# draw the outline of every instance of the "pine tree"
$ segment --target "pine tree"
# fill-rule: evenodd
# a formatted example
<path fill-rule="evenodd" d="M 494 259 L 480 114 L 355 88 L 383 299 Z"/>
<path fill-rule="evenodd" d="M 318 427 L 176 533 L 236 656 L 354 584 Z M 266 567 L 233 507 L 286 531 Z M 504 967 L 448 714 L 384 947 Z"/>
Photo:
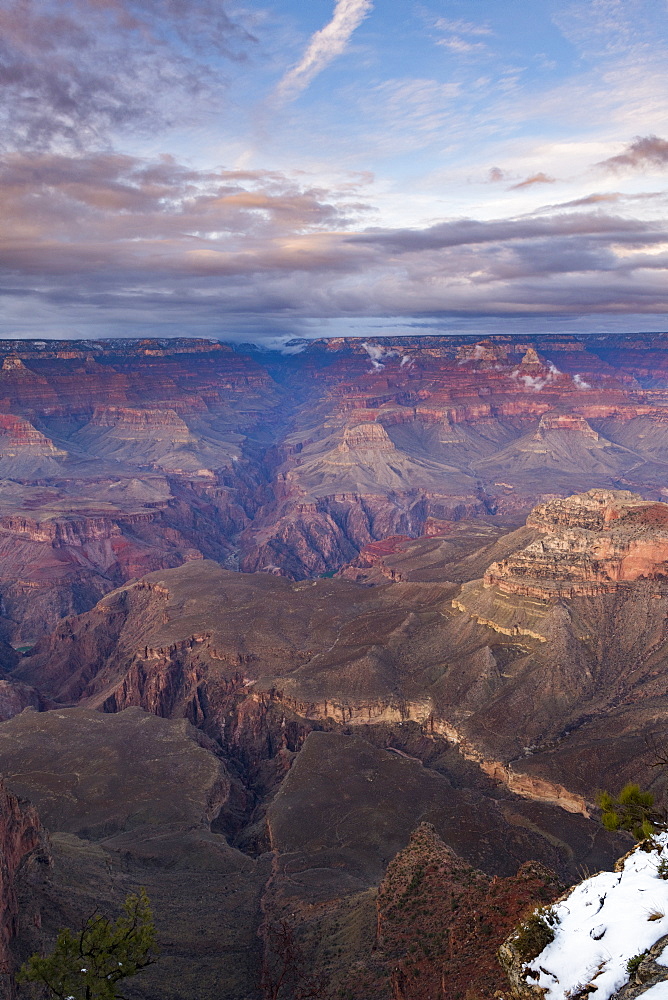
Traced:
<path fill-rule="evenodd" d="M 79 933 L 66 928 L 59 932 L 53 951 L 45 958 L 35 954 L 23 965 L 17 976 L 18 983 L 40 983 L 50 991 L 50 995 L 61 1000 L 115 1000 L 118 995 L 116 987 L 119 981 L 135 974 L 156 961 L 156 939 L 152 913 L 146 891 L 142 888 L 138 894 L 129 894 L 125 901 L 122 913 L 114 922 L 96 913 L 88 917 Z"/>

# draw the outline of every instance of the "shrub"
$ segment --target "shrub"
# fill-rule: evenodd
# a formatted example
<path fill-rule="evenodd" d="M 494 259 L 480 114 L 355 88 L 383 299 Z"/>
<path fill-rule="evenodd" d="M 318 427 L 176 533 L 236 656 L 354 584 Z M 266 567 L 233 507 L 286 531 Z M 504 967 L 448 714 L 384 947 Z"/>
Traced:
<path fill-rule="evenodd" d="M 628 959 L 626 967 L 626 970 L 630 978 L 635 975 L 642 961 L 647 954 L 647 950 L 646 950 Z"/>
<path fill-rule="evenodd" d="M 549 908 L 538 908 L 520 925 L 512 940 L 523 962 L 529 962 L 538 956 L 554 939 L 555 934 L 553 928 L 556 918 L 554 912 Z"/>
<path fill-rule="evenodd" d="M 654 809 L 654 796 L 649 792 L 643 792 L 637 784 L 629 783 L 623 787 L 617 797 L 606 791 L 600 792 L 597 797 L 597 804 L 602 811 L 601 820 L 604 827 L 610 831 L 625 830 L 630 831 L 637 840 L 645 840 L 653 835 L 657 818 Z"/>

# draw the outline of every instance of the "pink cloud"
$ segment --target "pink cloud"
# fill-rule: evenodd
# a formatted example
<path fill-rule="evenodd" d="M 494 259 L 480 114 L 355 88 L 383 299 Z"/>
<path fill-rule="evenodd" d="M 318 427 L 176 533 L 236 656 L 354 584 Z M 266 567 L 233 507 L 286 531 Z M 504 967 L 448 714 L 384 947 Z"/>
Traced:
<path fill-rule="evenodd" d="M 510 187 L 509 190 L 516 190 L 530 187 L 537 184 L 548 184 L 555 183 L 556 179 L 548 175 L 543 172 L 539 172 Z"/>

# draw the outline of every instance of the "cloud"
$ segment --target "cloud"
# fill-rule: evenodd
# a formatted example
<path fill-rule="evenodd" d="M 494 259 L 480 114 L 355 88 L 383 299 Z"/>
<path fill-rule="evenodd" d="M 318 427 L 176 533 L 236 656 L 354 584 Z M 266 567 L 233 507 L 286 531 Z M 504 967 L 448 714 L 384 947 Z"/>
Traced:
<path fill-rule="evenodd" d="M 657 191 L 653 192 L 628 193 L 620 192 L 596 192 L 579 198 L 564 202 L 542 206 L 537 212 L 552 212 L 563 209 L 632 202 L 662 199 L 666 200 L 668 196 L 668 191 Z"/>
<path fill-rule="evenodd" d="M 451 35 L 438 40 L 436 44 L 458 54 L 470 54 L 476 52 L 480 52 L 486 50 L 486 44 L 479 42 L 473 42 L 456 35 Z"/>
<path fill-rule="evenodd" d="M 459 19 L 437 18 L 433 23 L 433 27 L 438 33 L 442 33 L 442 37 L 436 39 L 436 44 L 457 54 L 468 55 L 485 51 L 488 47 L 485 43 L 478 40 L 480 36 L 487 36 L 493 34 L 489 26 Z"/>
<path fill-rule="evenodd" d="M 593 204 L 592 211 L 557 208 L 550 214 L 496 220 L 456 219 L 421 228 L 363 228 L 365 178 L 345 178 L 338 188 L 313 184 L 304 172 L 294 177 L 272 170 L 198 170 L 167 156 L 152 160 L 115 153 L 60 154 L 31 152 L 0 157 L 0 216 L 4 220 L 0 253 L 0 292 L 4 336 L 66 331 L 131 334 L 159 330 L 247 339 L 292 335 L 332 322 L 339 331 L 379 317 L 477 325 L 478 331 L 513 322 L 582 322 L 581 316 L 668 315 L 668 219 L 649 221 L 608 213 L 605 203 Z M 388 357 L 376 340 L 368 340 L 369 358 L 383 365 Z"/>
<path fill-rule="evenodd" d="M 180 117 L 195 114 L 194 97 L 222 98 L 220 59 L 242 60 L 255 39 L 226 10 L 226 3 L 211 0 L 73 0 L 63 5 L 54 0 L 9 0 L 0 7 L 0 146 L 5 149 L 85 149 L 108 146 L 110 136 L 121 131 L 151 134 Z"/>
<path fill-rule="evenodd" d="M 497 183 L 502 181 L 505 177 L 504 171 L 497 167 L 491 167 L 488 173 L 488 182 L 493 183 Z"/>
<path fill-rule="evenodd" d="M 587 206 L 601 204 L 607 204 L 619 202 L 624 196 L 618 192 L 612 192 L 608 193 L 595 193 L 567 202 L 562 203 L 560 207 L 574 207 Z"/>
<path fill-rule="evenodd" d="M 439 30 L 461 34 L 478 35 L 488 35 L 492 34 L 491 28 L 487 25 L 463 20 L 450 19 L 444 18 L 438 18 L 434 23 L 434 27 Z"/>
<path fill-rule="evenodd" d="M 411 77 L 407 78 L 391 78 L 371 88 L 360 97 L 359 109 L 364 121 L 364 148 L 381 150 L 394 156 L 401 152 L 414 153 L 416 149 L 427 146 L 440 137 L 452 118 L 464 97 L 461 83 L 454 81 L 443 83 L 430 78 Z"/>
<path fill-rule="evenodd" d="M 668 165 L 668 141 L 655 135 L 649 135 L 644 137 L 638 136 L 630 143 L 622 153 L 600 162 L 596 165 L 614 171 L 625 169 L 642 169 L 655 166 L 663 167 Z"/>
<path fill-rule="evenodd" d="M 285 74 L 277 86 L 276 95 L 280 102 L 294 101 L 308 86 L 317 75 L 338 56 L 343 53 L 352 34 L 373 9 L 373 0 L 336 0 L 333 18 L 328 24 L 313 35 L 301 60 Z"/>
<path fill-rule="evenodd" d="M 556 179 L 542 172 L 539 172 L 510 187 L 509 190 L 517 190 L 526 188 L 538 184 L 548 184 L 555 183 Z"/>
<path fill-rule="evenodd" d="M 371 359 L 374 369 L 381 369 L 386 366 L 381 363 L 381 359 L 388 359 L 400 356 L 400 352 L 395 349 L 386 349 L 381 345 L 373 344 L 363 341 L 360 346 L 364 349 Z"/>

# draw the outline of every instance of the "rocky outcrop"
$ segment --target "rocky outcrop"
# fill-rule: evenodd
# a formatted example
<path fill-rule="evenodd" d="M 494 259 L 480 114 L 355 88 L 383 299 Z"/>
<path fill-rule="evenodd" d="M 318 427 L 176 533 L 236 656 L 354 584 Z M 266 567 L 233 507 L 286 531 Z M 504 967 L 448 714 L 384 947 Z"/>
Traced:
<path fill-rule="evenodd" d="M 340 452 L 344 453 L 356 450 L 363 450 L 367 449 L 375 452 L 394 451 L 394 446 L 385 429 L 381 424 L 373 422 L 354 424 L 345 428 L 343 441 L 339 447 Z"/>
<path fill-rule="evenodd" d="M 0 677 L 0 721 L 5 721 L 21 713 L 24 709 L 29 708 L 40 710 L 45 707 L 45 702 L 36 689 L 22 683 Z"/>
<path fill-rule="evenodd" d="M 485 587 L 495 587 L 505 593 L 537 598 L 588 596 L 613 592 L 640 579 L 653 581 L 660 595 L 668 584 L 668 504 L 643 501 L 639 495 L 624 491 L 592 490 L 585 494 L 539 505 L 527 519 L 527 526 L 536 529 L 539 537 L 523 549 L 501 562 L 490 566 L 484 578 Z"/>
<path fill-rule="evenodd" d="M 554 626 L 554 601 L 631 592 L 633 585 L 643 580 L 649 586 L 651 595 L 659 599 L 668 593 L 668 504 L 643 500 L 639 495 L 626 491 L 592 490 L 587 493 L 538 505 L 527 518 L 526 526 L 531 540 L 488 567 L 482 580 L 465 583 L 461 591 L 453 600 L 453 606 L 505 636 L 525 636 L 546 643 Z"/>
<path fill-rule="evenodd" d="M 377 900 L 376 964 L 384 963 L 390 972 L 392 1000 L 422 1000 L 426 996 L 441 1000 L 460 994 L 478 998 L 491 997 L 508 985 L 496 958 L 496 950 L 527 908 L 551 902 L 561 893 L 562 887 L 555 874 L 536 862 L 523 864 L 515 876 L 491 877 L 469 865 L 446 846 L 430 824 L 422 823 L 412 834 L 408 846 L 393 859 L 379 888 Z M 363 996 L 376 997 L 373 969 L 362 980 Z"/>
<path fill-rule="evenodd" d="M 34 851 L 42 850 L 46 864 L 48 860 L 45 836 L 36 810 L 27 802 L 8 791 L 0 779 L 0 986 L 8 1000 L 13 997 L 13 974 L 15 965 L 10 946 L 17 932 L 19 910 L 16 886 L 17 875 L 26 860 Z"/>

